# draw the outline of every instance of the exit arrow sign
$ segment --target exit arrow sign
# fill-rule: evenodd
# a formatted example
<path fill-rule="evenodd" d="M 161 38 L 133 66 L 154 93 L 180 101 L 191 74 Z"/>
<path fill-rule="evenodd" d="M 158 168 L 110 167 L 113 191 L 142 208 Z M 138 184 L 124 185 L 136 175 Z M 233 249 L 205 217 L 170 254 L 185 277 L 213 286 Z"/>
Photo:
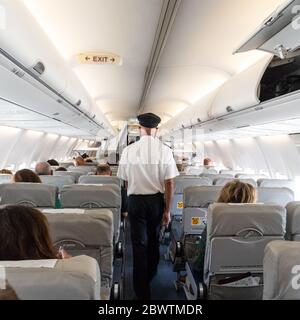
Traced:
<path fill-rule="evenodd" d="M 116 65 L 120 66 L 122 64 L 122 60 L 121 57 L 115 54 L 110 53 L 96 52 L 88 52 L 86 53 L 81 53 L 77 55 L 77 61 L 82 64 L 103 64 L 103 65 L 107 64 L 112 65 Z"/>

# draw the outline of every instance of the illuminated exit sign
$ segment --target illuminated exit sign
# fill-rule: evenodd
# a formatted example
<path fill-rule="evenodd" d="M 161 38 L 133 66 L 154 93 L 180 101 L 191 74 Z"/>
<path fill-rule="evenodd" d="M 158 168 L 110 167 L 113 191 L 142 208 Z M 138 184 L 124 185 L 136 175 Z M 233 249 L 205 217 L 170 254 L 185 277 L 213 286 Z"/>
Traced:
<path fill-rule="evenodd" d="M 122 64 L 122 60 L 120 56 L 110 53 L 101 53 L 89 52 L 87 53 L 82 53 L 77 55 L 77 59 L 79 63 L 86 64 L 105 64 L 120 65 Z"/>

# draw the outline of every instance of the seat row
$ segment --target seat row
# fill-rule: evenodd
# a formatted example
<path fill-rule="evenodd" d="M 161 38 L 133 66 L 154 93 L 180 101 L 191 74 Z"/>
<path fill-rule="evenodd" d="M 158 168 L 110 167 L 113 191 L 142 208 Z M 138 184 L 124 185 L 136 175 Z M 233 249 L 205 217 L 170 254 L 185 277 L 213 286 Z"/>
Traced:
<path fill-rule="evenodd" d="M 207 233 L 204 266 L 203 275 L 203 281 L 198 282 L 200 277 L 194 265 L 190 260 L 186 262 L 187 279 L 184 288 L 188 299 L 202 298 L 205 296 L 209 299 L 263 299 L 278 299 L 287 298 L 300 299 L 300 292 L 294 291 L 292 278 L 296 276 L 292 270 L 300 261 L 300 243 L 294 243 L 284 239 L 295 240 L 300 240 L 300 202 L 292 202 L 285 208 L 281 206 L 268 204 L 213 204 L 208 208 L 207 219 Z"/>
<path fill-rule="evenodd" d="M 124 244 L 124 235 L 122 238 L 121 217 L 120 211 L 121 205 L 121 194 L 120 187 L 115 184 L 91 185 L 74 185 L 66 186 L 62 189 L 61 198 L 62 209 L 54 209 L 58 191 L 57 187 L 45 184 L 25 183 L 12 183 L 0 185 L 0 204 L 5 204 L 28 205 L 34 207 L 40 208 L 47 218 L 49 223 L 53 242 L 57 248 L 63 246 L 70 254 L 75 256 L 84 254 L 94 258 L 99 262 L 101 273 L 101 292 L 108 297 L 111 286 L 121 288 L 123 265 L 122 253 Z M 115 276 L 113 281 L 113 273 Z M 118 281 L 114 281 L 117 277 Z M 115 292 L 117 288 L 113 288 Z"/>

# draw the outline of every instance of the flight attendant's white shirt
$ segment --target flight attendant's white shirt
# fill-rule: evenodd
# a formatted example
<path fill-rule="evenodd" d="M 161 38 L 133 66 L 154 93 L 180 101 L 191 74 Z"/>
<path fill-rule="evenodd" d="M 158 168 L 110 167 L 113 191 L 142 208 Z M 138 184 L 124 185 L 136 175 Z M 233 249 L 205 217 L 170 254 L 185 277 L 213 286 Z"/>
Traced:
<path fill-rule="evenodd" d="M 159 192 L 164 193 L 164 181 L 170 179 L 174 178 L 179 175 L 171 149 L 166 146 L 158 139 L 151 136 L 142 136 L 140 140 L 132 144 L 124 149 L 120 161 L 117 176 L 121 179 L 128 181 L 128 195 L 146 195 L 155 194 Z"/>

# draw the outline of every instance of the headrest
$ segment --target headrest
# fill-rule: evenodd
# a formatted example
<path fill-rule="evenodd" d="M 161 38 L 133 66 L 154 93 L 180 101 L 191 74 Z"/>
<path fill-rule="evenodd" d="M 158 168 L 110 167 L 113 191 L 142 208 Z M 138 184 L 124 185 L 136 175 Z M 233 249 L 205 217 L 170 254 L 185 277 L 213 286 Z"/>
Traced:
<path fill-rule="evenodd" d="M 229 204 L 217 203 L 209 206 L 207 217 L 207 232 L 211 237 L 222 236 L 233 236 L 238 235 L 245 236 L 242 231 L 247 229 L 247 235 L 249 236 L 252 229 L 258 231 L 260 235 L 269 236 L 281 236 L 285 234 L 286 218 L 286 211 L 283 207 L 275 205 L 253 204 Z M 256 231 L 252 234 L 257 236 Z"/>
<path fill-rule="evenodd" d="M 47 217 L 50 227 L 51 237 L 55 243 L 64 240 L 75 240 L 88 246 L 108 246 L 112 245 L 113 239 L 113 213 L 107 209 L 102 209 L 84 210 L 84 214 L 77 214 L 75 208 L 73 214 L 69 208 L 67 214 L 65 209 L 50 210 L 52 211 L 43 210 L 43 212 Z"/>
<path fill-rule="evenodd" d="M 177 194 L 182 194 L 184 189 L 191 186 L 199 186 L 212 185 L 212 181 L 210 179 L 203 177 L 204 178 L 197 177 L 183 176 L 179 176 L 174 179 L 175 183 L 175 189 L 174 193 Z"/>
<path fill-rule="evenodd" d="M 280 205 L 284 207 L 290 202 L 294 201 L 294 192 L 291 190 L 287 188 L 258 188 L 257 191 L 257 202 L 259 203 L 263 203 L 267 204 L 268 203 L 272 203 Z"/>
<path fill-rule="evenodd" d="M 287 235 L 299 235 L 300 233 L 300 202 L 298 201 L 293 201 L 295 202 L 291 202 L 286 206 L 287 212 L 287 226 L 286 231 L 287 229 Z"/>
<path fill-rule="evenodd" d="M 68 259 L 60 260 L 53 260 L 56 262 L 54 267 L 28 267 L 29 261 L 24 261 L 24 268 L 21 261 L 18 266 L 8 266 L 4 268 L 6 280 L 16 293 L 19 299 L 24 300 L 100 300 L 100 273 L 98 263 L 95 259 L 87 256 L 79 256 Z M 37 263 L 33 260 L 33 265 Z"/>
<path fill-rule="evenodd" d="M 68 171 L 78 172 L 83 173 L 94 172 L 96 171 L 96 167 L 95 165 L 89 166 L 90 165 L 85 166 L 85 165 L 83 166 L 72 166 L 68 167 Z"/>
<path fill-rule="evenodd" d="M 66 185 L 71 185 L 75 183 L 75 177 L 73 176 L 58 176 L 46 175 L 42 175 L 41 177 L 40 175 L 41 182 L 45 184 L 57 186 L 59 189 L 60 190 Z"/>
<path fill-rule="evenodd" d="M 294 190 L 295 185 L 293 180 L 281 179 L 258 179 L 258 185 L 261 187 L 281 188 L 283 187 L 288 188 L 292 190 Z"/>
<path fill-rule="evenodd" d="M 262 174 L 253 174 L 241 173 L 237 173 L 235 176 L 236 178 L 241 179 L 253 179 L 257 181 L 259 179 L 264 179 L 268 178 L 266 175 Z"/>
<path fill-rule="evenodd" d="M 1 192 L 0 191 L 1 200 L 0 204 L 28 205 L 34 207 L 50 207 L 55 208 L 56 199 L 58 192 L 58 188 L 54 186 L 45 184 L 35 183 L 11 183 L 9 184 L 3 184 L 0 186 Z"/>
<path fill-rule="evenodd" d="M 300 242 L 282 241 L 272 241 L 265 247 L 264 264 L 264 288 L 263 299 L 268 300 L 300 300 L 299 277 L 300 253 Z"/>
<path fill-rule="evenodd" d="M 189 187 L 185 189 L 184 190 L 184 195 L 183 199 L 184 205 L 185 208 L 189 207 L 193 207 L 206 208 L 212 203 L 216 201 L 218 199 L 220 192 L 222 188 L 217 186 L 196 186 L 194 187 Z"/>
<path fill-rule="evenodd" d="M 219 186 L 224 186 L 229 182 L 235 180 L 235 178 L 218 178 L 214 180 L 214 185 Z M 244 183 L 247 183 L 253 186 L 253 187 L 257 187 L 257 184 L 255 180 L 253 179 L 237 179 L 240 181 Z"/>
<path fill-rule="evenodd" d="M 61 194 L 61 201 L 62 207 L 67 208 L 121 208 L 121 188 L 114 184 L 106 184 L 104 185 L 76 185 L 66 186 L 62 189 Z"/>
<path fill-rule="evenodd" d="M 121 180 L 117 177 L 106 176 L 90 175 L 84 175 L 80 177 L 78 183 L 81 184 L 115 184 L 119 186 L 121 186 Z"/>
<path fill-rule="evenodd" d="M 86 174 L 81 172 L 65 171 L 55 171 L 54 173 L 53 171 L 53 176 L 71 176 L 75 181 L 75 183 L 77 183 L 79 179 L 80 176 Z"/>

